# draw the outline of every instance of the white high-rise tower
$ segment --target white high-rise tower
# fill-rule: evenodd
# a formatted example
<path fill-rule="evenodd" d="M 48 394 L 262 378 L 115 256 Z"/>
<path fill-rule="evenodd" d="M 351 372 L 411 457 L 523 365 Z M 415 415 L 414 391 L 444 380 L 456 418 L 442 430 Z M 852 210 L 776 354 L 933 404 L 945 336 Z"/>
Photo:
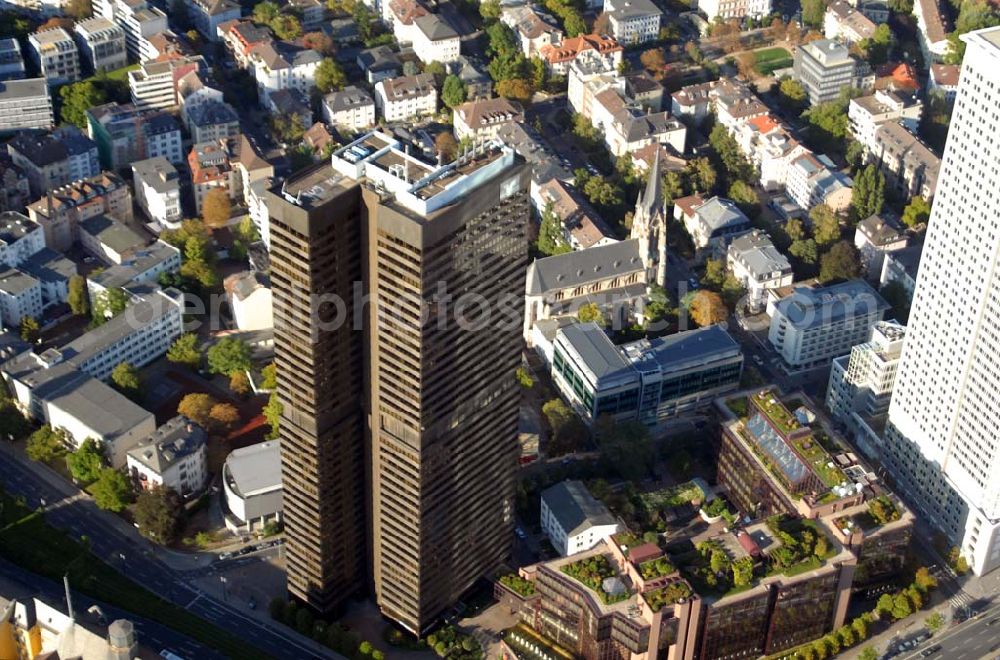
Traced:
<path fill-rule="evenodd" d="M 918 277 L 900 366 L 890 407 L 885 442 L 885 459 L 903 494 L 908 495 L 937 527 L 946 532 L 979 575 L 1000 566 L 1000 28 L 992 28 L 963 35 L 967 49 Z"/>

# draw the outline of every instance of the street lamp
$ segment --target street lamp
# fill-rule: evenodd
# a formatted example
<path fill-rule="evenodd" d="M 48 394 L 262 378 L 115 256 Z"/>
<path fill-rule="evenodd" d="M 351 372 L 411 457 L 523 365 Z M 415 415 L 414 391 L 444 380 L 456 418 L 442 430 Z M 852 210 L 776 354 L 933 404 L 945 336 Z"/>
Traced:
<path fill-rule="evenodd" d="M 228 600 L 228 596 L 226 584 L 227 584 L 227 580 L 226 576 L 220 576 L 220 582 L 222 585 L 224 601 L 227 602 Z"/>

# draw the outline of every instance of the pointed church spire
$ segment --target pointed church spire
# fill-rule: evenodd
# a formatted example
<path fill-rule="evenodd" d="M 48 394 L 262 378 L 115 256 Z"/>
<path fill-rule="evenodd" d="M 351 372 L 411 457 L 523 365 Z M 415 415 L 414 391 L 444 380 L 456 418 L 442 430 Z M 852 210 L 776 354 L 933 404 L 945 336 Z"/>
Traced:
<path fill-rule="evenodd" d="M 662 196 L 662 178 L 660 162 L 660 154 L 662 147 L 657 145 L 653 164 L 650 170 L 649 178 L 639 206 L 646 215 L 646 217 L 654 217 L 660 209 L 664 202 Z"/>

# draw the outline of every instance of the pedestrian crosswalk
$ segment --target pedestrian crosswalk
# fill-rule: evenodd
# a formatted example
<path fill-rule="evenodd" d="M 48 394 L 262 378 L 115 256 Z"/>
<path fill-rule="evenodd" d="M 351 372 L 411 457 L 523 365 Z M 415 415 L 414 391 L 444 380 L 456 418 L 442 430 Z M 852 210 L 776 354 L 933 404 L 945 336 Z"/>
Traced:
<path fill-rule="evenodd" d="M 974 602 L 974 598 L 960 589 L 960 590 L 949 598 L 949 601 L 952 606 L 956 608 L 964 608 L 969 606 Z"/>

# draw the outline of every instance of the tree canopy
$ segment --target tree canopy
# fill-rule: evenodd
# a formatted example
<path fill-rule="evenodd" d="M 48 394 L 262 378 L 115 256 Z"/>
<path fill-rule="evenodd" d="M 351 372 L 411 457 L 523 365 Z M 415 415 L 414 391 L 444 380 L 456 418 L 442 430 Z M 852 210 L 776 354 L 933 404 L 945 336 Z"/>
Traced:
<path fill-rule="evenodd" d="M 87 80 L 65 85 L 59 89 L 61 104 L 60 114 L 63 121 L 85 129 L 87 125 L 86 110 L 108 102 L 108 97 L 103 88 L 94 81 Z"/>
<path fill-rule="evenodd" d="M 852 195 L 851 205 L 855 220 L 862 220 L 876 214 L 880 213 L 883 207 L 885 199 L 885 178 L 881 171 L 873 164 L 869 164 L 855 177 Z"/>
<path fill-rule="evenodd" d="M 140 390 L 142 382 L 138 371 L 132 364 L 125 362 L 121 362 L 113 370 L 110 377 L 112 385 L 119 391 L 124 394 L 133 401 L 140 401 Z"/>
<path fill-rule="evenodd" d="M 208 367 L 212 373 L 230 375 L 237 371 L 244 371 L 250 369 L 252 365 L 250 346 L 244 341 L 235 337 L 224 337 L 208 349 L 207 356 Z"/>
<path fill-rule="evenodd" d="M 167 358 L 170 362 L 183 365 L 195 371 L 201 365 L 201 354 L 198 348 L 198 338 L 196 334 L 192 333 L 184 333 L 177 338 L 168 350 L 167 354 Z"/>
<path fill-rule="evenodd" d="M 542 211 L 537 244 L 537 249 L 543 254 L 548 256 L 570 252 L 571 248 L 565 239 L 562 221 L 554 212 L 553 205 L 549 202 Z"/>
<path fill-rule="evenodd" d="M 337 62 L 330 57 L 326 57 L 318 65 L 315 72 L 315 79 L 316 85 L 320 92 L 325 94 L 334 91 L 342 90 L 347 84 L 348 80 L 346 74 Z"/>
<path fill-rule="evenodd" d="M 465 102 L 467 93 L 465 85 L 459 77 L 453 74 L 450 74 L 445 77 L 442 87 L 441 100 L 448 108 L 454 108 Z"/>
<path fill-rule="evenodd" d="M 618 422 L 606 416 L 598 420 L 596 434 L 602 461 L 609 470 L 616 472 L 624 479 L 637 480 L 648 475 L 654 462 L 654 450 L 649 430 L 645 425 L 638 421 Z"/>
<path fill-rule="evenodd" d="M 211 412 L 213 407 L 217 402 L 211 395 L 203 393 L 192 393 L 184 396 L 178 404 L 177 412 L 206 429 L 211 428 Z"/>
<path fill-rule="evenodd" d="M 142 535 L 158 543 L 169 544 L 175 539 L 183 516 L 183 506 L 176 492 L 169 488 L 161 485 L 141 492 L 136 499 L 134 514 L 135 520 Z"/>
<path fill-rule="evenodd" d="M 853 243 L 845 240 L 836 243 L 820 258 L 820 270 L 819 279 L 824 282 L 840 279 L 850 279 L 857 278 L 860 273 L 860 264 L 858 252 Z"/>
<path fill-rule="evenodd" d="M 89 312 L 89 301 L 86 280 L 82 275 L 74 275 L 69 278 L 67 301 L 73 314 L 79 316 L 86 316 Z"/>
<path fill-rule="evenodd" d="M 90 487 L 95 503 L 99 508 L 117 513 L 123 510 L 129 502 L 131 495 L 131 487 L 125 475 L 120 471 L 113 468 L 104 468 L 100 472 L 96 482 Z"/>
<path fill-rule="evenodd" d="M 67 456 L 67 465 L 73 478 L 82 483 L 91 483 L 97 479 L 104 464 L 104 451 L 93 438 L 87 438 L 78 448 Z"/>
<path fill-rule="evenodd" d="M 931 207 L 927 200 L 920 195 L 911 199 L 909 203 L 904 209 L 902 216 L 902 220 L 907 227 L 914 227 L 926 223 L 929 219 Z"/>
<path fill-rule="evenodd" d="M 690 304 L 690 318 L 700 327 L 705 327 L 725 321 L 729 313 L 727 308 L 719 293 L 706 290 L 700 290 L 694 294 Z"/>
<path fill-rule="evenodd" d="M 47 424 L 32 432 L 27 441 L 25 450 L 29 459 L 40 462 L 49 462 L 66 453 L 66 445 L 64 433 L 56 430 Z"/>

